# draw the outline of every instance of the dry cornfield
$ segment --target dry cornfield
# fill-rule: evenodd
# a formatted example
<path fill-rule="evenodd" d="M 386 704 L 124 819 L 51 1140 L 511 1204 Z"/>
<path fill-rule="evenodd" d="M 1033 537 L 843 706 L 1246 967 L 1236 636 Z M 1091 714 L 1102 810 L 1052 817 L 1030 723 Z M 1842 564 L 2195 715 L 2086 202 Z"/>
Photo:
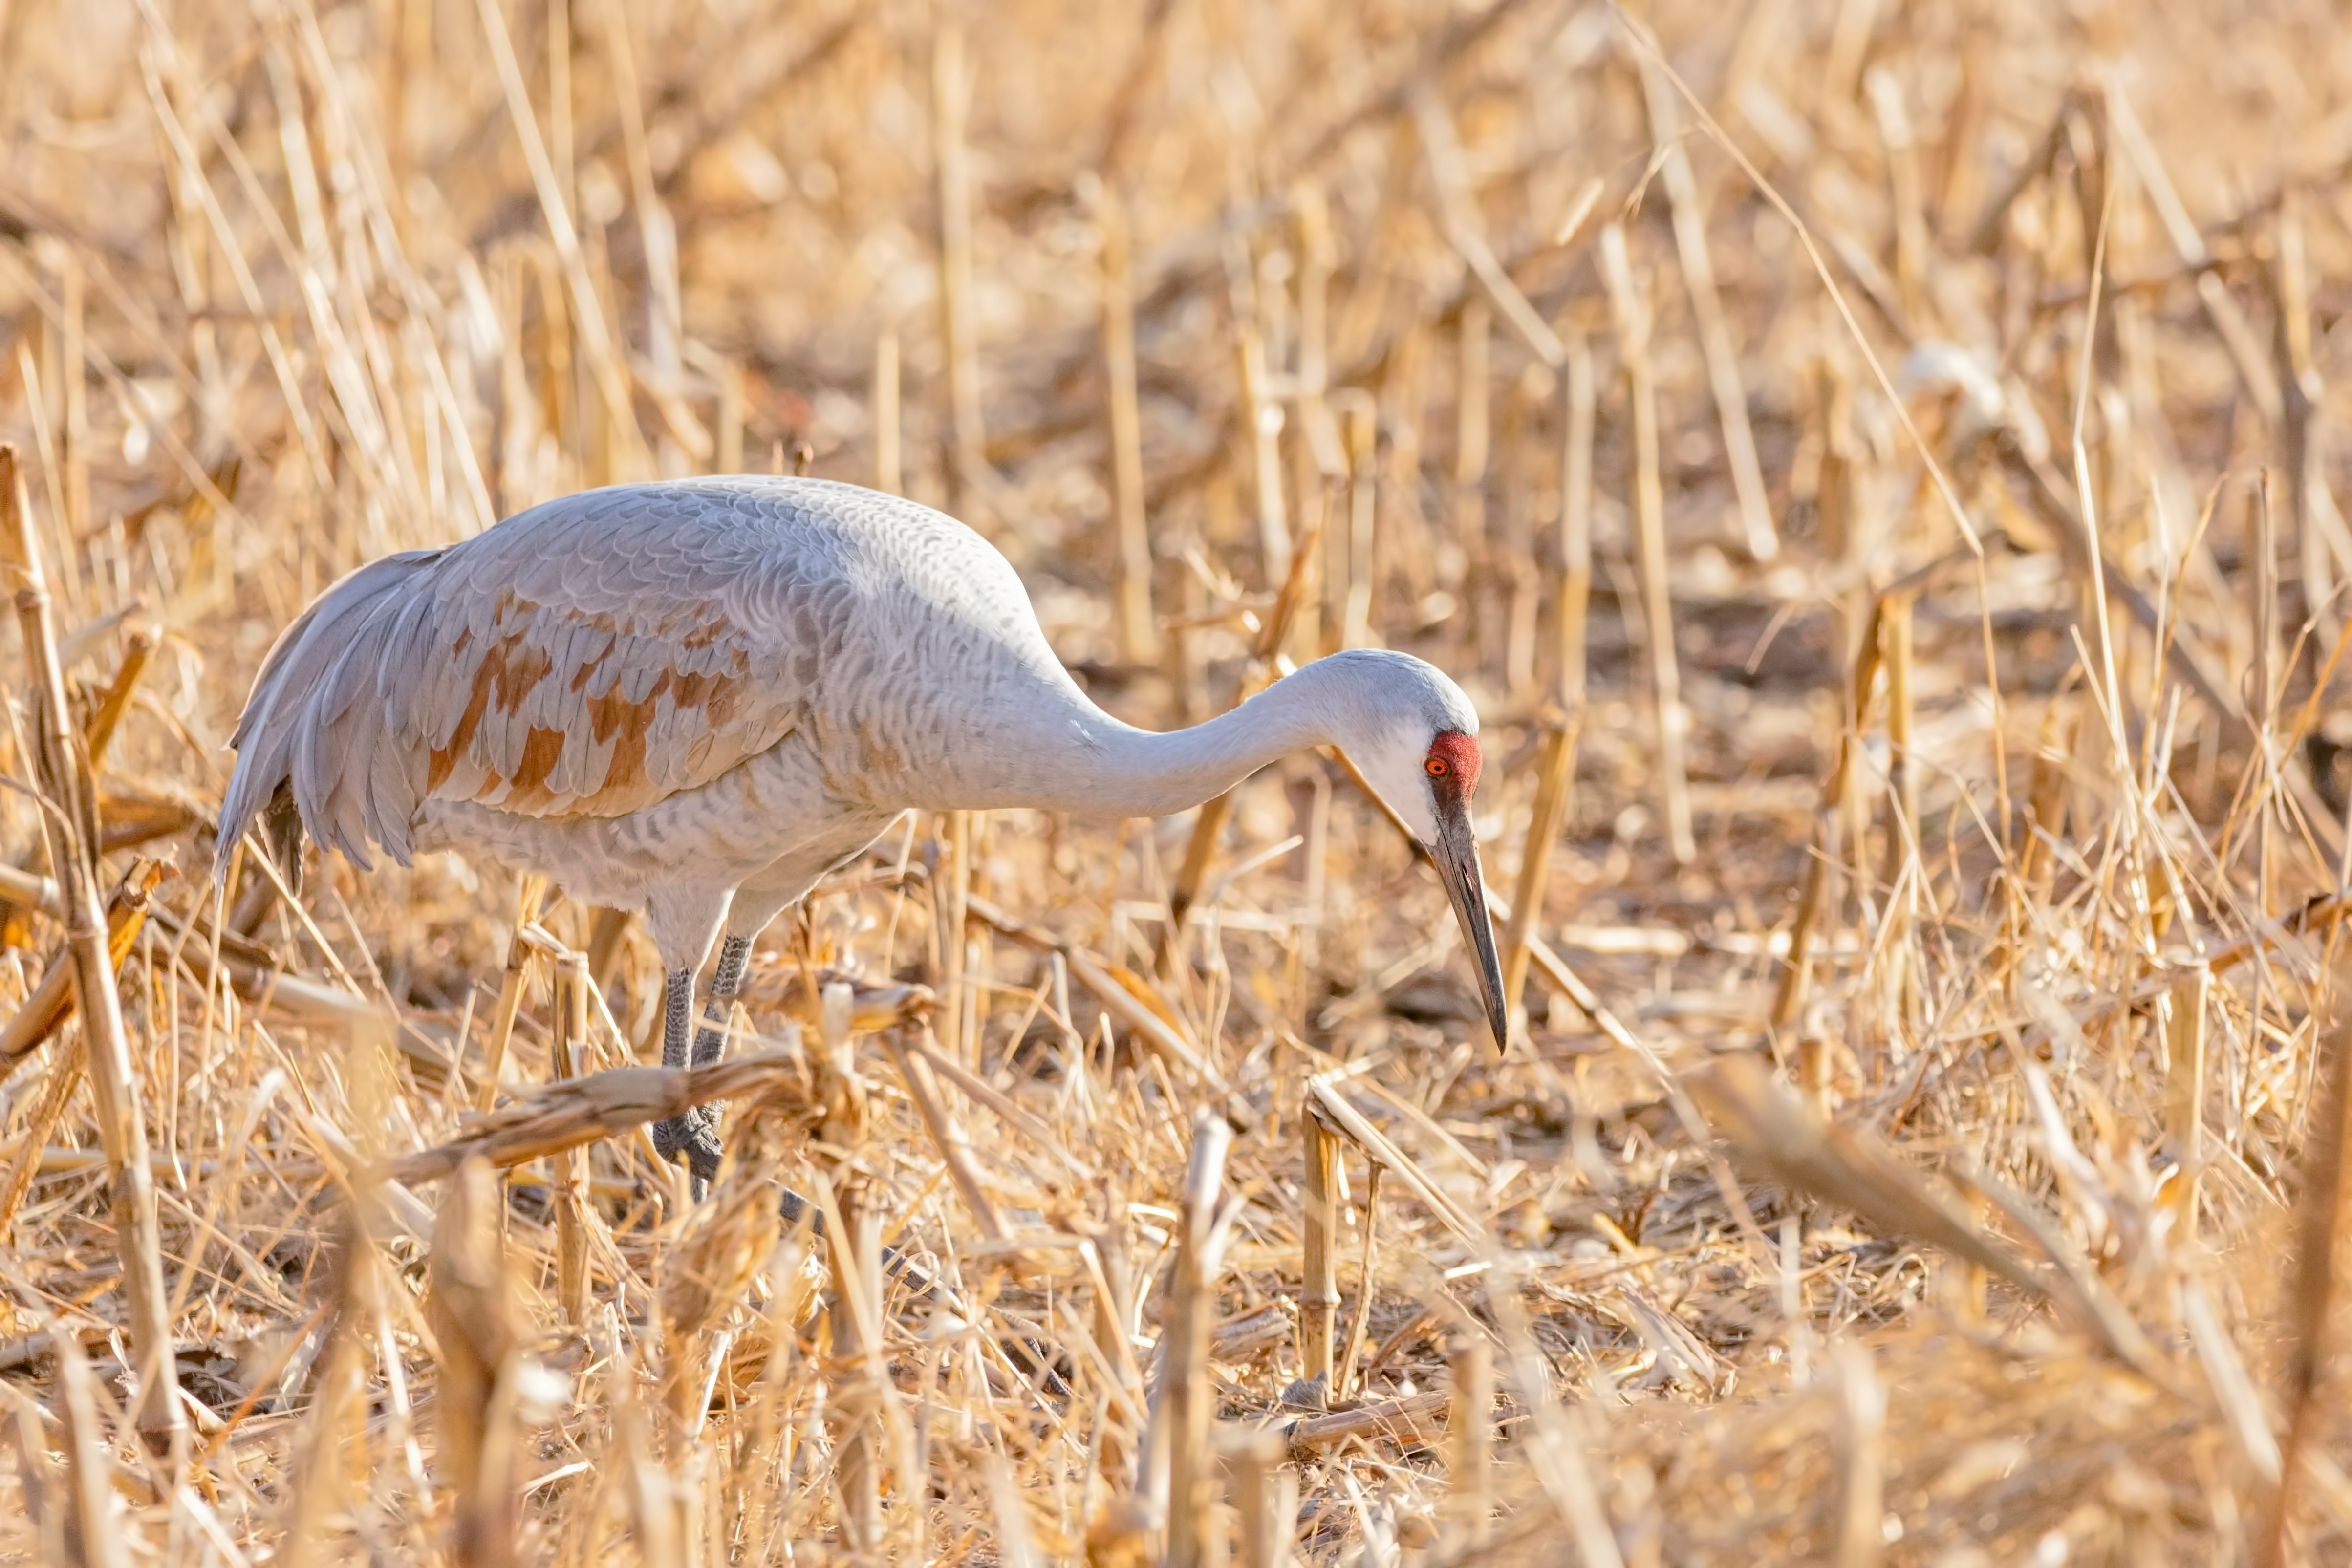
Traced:
<path fill-rule="evenodd" d="M 2345 376 L 2352 348 L 2352 62 L 2336 11 L 2309 0 L 1750 0 L 1739 6 L 1552 0 L 0 0 L 0 549 L 19 615 L 0 690 L 0 1555 L 41 1563 L 2290 1563 L 2352 1561 L 2352 1472 L 2331 1330 L 2352 1038 L 2336 991 L 2352 716 L 2330 706 L 2352 622 Z M 1321 652 L 1379 643 L 1431 658 L 1478 699 L 1488 762 L 1477 818 L 1524 1033 L 1495 1053 L 1440 889 L 1340 756 L 1296 758 L 1187 817 L 1100 825 L 1012 811 L 905 821 L 767 935 L 722 1067 L 659 1071 L 656 961 L 629 922 L 453 856 L 366 875 L 319 860 L 298 894 L 249 847 L 225 893 L 207 882 L 229 730 L 270 637 L 340 573 L 591 485 L 750 468 L 895 488 L 971 520 L 1020 568 L 1059 653 L 1107 708 L 1152 728 L 1202 720 Z M 731 1159 L 703 1202 L 650 1149 L 647 1121 L 723 1098 Z M 782 1182 L 826 1217 L 781 1219 Z"/>

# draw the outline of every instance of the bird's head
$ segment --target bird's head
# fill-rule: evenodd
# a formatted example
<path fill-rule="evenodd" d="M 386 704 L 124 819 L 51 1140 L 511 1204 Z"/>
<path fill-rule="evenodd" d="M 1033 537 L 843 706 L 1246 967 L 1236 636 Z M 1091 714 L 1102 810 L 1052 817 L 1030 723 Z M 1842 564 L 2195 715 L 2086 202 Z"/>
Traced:
<path fill-rule="evenodd" d="M 1470 811 L 1482 765 L 1476 708 L 1446 674 L 1423 661 L 1397 653 L 1364 653 L 1336 655 L 1320 663 L 1362 661 L 1361 702 L 1349 705 L 1352 734 L 1339 737 L 1341 747 L 1424 849 L 1437 870 L 1476 967 L 1484 1004 L 1498 1051 L 1507 1043 L 1507 1009 Z"/>

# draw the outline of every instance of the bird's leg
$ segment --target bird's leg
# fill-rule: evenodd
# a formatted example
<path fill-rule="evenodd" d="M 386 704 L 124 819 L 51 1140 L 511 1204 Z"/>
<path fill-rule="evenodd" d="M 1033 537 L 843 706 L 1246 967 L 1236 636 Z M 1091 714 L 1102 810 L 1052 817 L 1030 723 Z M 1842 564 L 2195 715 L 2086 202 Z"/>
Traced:
<path fill-rule="evenodd" d="M 665 975 L 663 1064 L 667 1068 L 685 1068 L 689 1066 L 688 1030 L 692 1010 L 693 969 L 682 967 Z"/>
<path fill-rule="evenodd" d="M 724 1028 L 746 968 L 752 938 L 730 934 L 723 938 L 704 1016 L 707 1023 L 719 1027 L 701 1029 L 695 1039 L 691 1063 L 698 1068 L 711 1065 L 722 1057 L 725 1043 Z"/>
<path fill-rule="evenodd" d="M 683 1042 L 691 1013 L 690 970 L 668 977 L 665 998 L 665 1065 L 700 1068 L 715 1064 L 724 1053 L 724 1026 L 741 978 L 751 943 L 751 937 L 730 935 L 723 939 L 704 1019 L 710 1025 L 695 1033 L 689 1059 Z M 709 1102 L 694 1107 L 676 1121 L 693 1176 L 694 1196 L 698 1199 L 715 1175 L 721 1147 L 717 1131 L 724 1111 L 723 1103 Z M 667 1122 L 656 1126 L 656 1147 L 660 1148 L 662 1128 L 675 1124 Z"/>
<path fill-rule="evenodd" d="M 682 1155 L 698 1189 L 716 1175 L 720 1155 L 716 1115 L 709 1106 L 697 1106 L 679 1116 L 656 1122 L 651 1132 L 656 1151 L 667 1159 L 677 1161 Z M 689 1065 L 694 969 L 689 966 L 670 972 L 665 977 L 663 1066 L 683 1070 Z"/>

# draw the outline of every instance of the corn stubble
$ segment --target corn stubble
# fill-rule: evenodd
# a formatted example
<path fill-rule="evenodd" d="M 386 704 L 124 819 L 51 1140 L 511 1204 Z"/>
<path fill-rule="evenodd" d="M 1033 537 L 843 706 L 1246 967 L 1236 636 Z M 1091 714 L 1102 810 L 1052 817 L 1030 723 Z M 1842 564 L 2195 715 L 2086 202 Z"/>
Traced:
<path fill-rule="evenodd" d="M 0 5 L 0 473 L 19 637 L 0 642 L 0 1558 L 94 1563 L 1586 1563 L 2335 1562 L 2352 1535 L 2337 1324 L 2352 1046 L 2342 992 L 2347 611 L 2341 329 L 2352 280 L 2343 67 L 2326 7 L 1780 0 L 1619 8 L 1544 0 L 888 5 L 593 0 Z M 1155 727 L 1207 717 L 1314 655 L 1369 642 L 1421 653 L 1461 676 L 1486 715 L 1480 823 L 1516 998 L 1511 1049 L 1491 1052 L 1440 892 L 1343 757 L 1297 758 L 1186 818 L 1099 827 L 1009 812 L 906 821 L 765 939 L 719 1068 L 647 1068 L 660 977 L 629 924 L 482 865 L 287 878 L 252 844 L 223 896 L 200 884 L 230 723 L 269 635 L 341 572 L 592 484 L 741 467 L 747 459 L 953 503 L 1024 570 L 1058 648 L 1108 707 Z M 730 1163 L 698 1200 L 641 1128 L 704 1102 L 726 1103 Z"/>

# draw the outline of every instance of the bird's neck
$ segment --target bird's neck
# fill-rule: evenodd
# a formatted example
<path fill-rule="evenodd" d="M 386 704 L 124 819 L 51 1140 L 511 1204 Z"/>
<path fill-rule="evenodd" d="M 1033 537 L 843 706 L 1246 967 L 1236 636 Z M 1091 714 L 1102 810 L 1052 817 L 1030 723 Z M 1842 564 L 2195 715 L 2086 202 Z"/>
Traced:
<path fill-rule="evenodd" d="M 1137 729 L 1105 716 L 1059 752 L 1028 803 L 1092 816 L 1161 817 L 1185 810 L 1226 791 L 1274 760 L 1334 741 L 1331 695 L 1311 664 L 1217 718 L 1181 730 L 1156 733 Z"/>

